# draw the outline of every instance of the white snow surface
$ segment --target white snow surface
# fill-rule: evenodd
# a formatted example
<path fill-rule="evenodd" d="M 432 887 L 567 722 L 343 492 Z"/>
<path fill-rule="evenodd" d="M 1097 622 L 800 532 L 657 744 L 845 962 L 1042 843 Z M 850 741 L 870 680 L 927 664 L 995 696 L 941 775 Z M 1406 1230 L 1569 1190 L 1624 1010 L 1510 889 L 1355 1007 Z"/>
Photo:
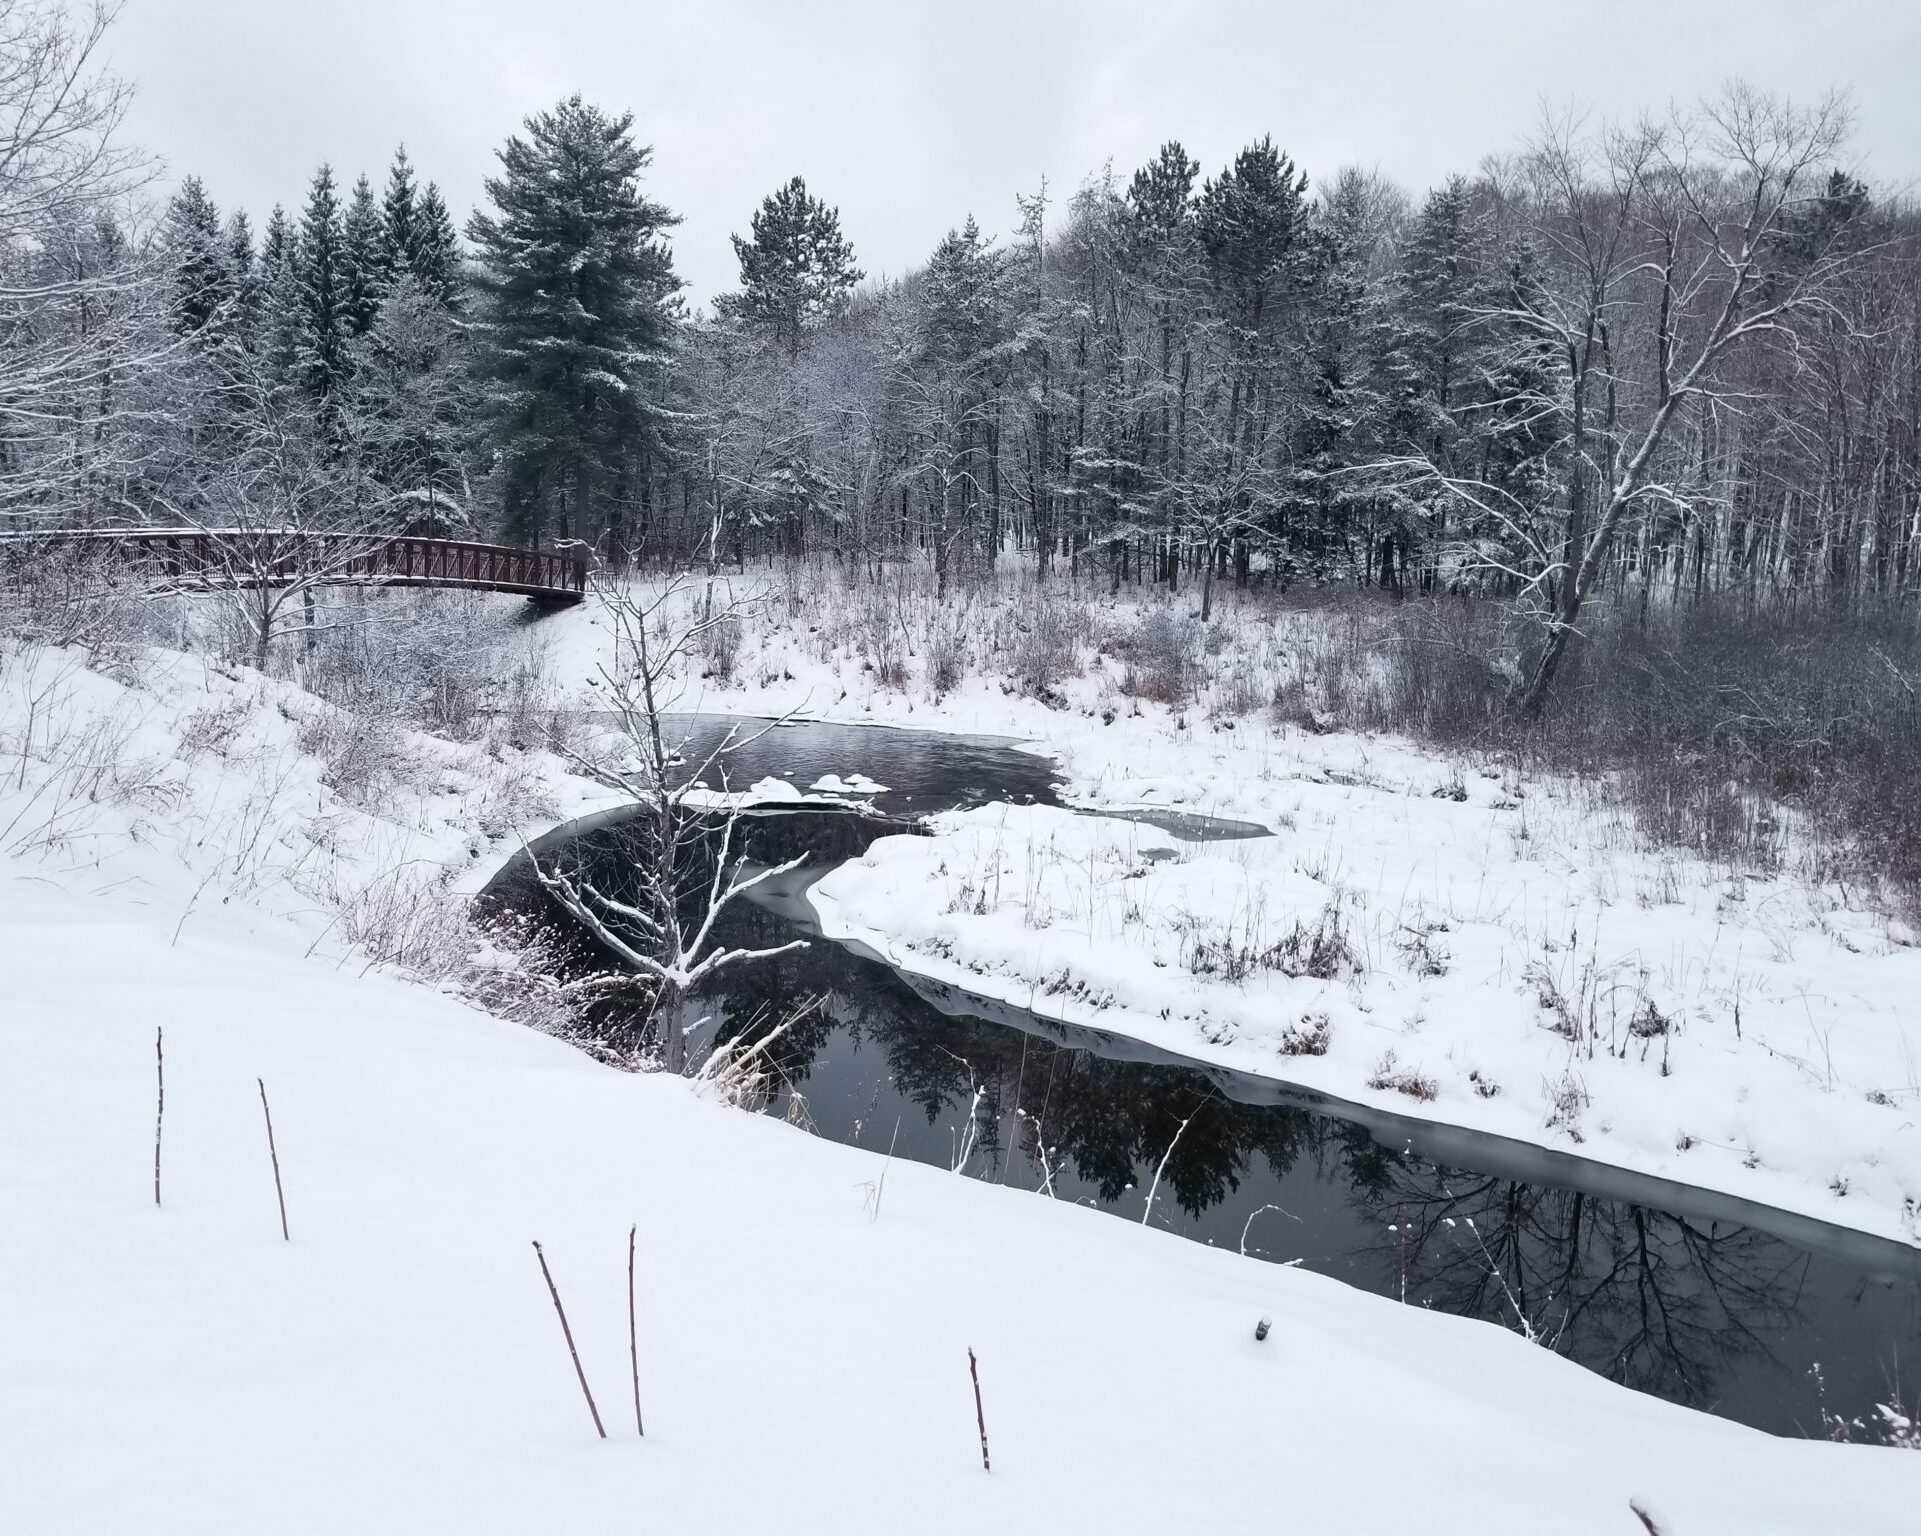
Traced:
<path fill-rule="evenodd" d="M 1630 1500 L 1661 1510 L 1674 1534 L 1912 1531 L 1921 1458 L 1874 1448 L 1779 1440 L 1620 1389 L 1498 1327 L 1433 1314 L 1070 1206 L 836 1145 L 705 1100 L 678 1078 L 628 1075 L 378 966 L 342 940 L 340 915 L 400 859 L 457 870 L 504 855 L 516 833 L 461 837 L 495 771 L 460 748 L 404 740 L 446 775 L 398 779 L 378 807 L 344 803 L 290 733 L 315 702 L 284 686 L 163 656 L 116 682 L 47 654 L 0 689 L 0 1318 L 0 1530 L 36 1533 L 418 1532 L 689 1531 L 1261 1530 L 1618 1533 L 1635 1529 Z M 610 1438 L 595 1436 L 530 1242 L 543 1243 Z M 638 1374 L 647 1435 L 634 1434 L 625 1288 L 628 1227 L 637 1227 Z M 163 1204 L 153 1202 L 156 1030 L 165 1031 Z M 292 1240 L 282 1243 L 257 1079 L 269 1093 Z M 966 1356 L 977 1351 L 994 1470 L 982 1471 Z M 592 798 L 552 772 L 555 817 Z"/>
<path fill-rule="evenodd" d="M 1719 866 L 1641 838 L 1624 812 L 1589 786 L 1513 778 L 1391 738 L 1306 732 L 1259 709 L 1238 713 L 1203 701 L 1179 710 L 1127 696 L 1121 662 L 1086 649 L 1047 703 L 979 674 L 936 696 L 915 657 L 891 686 L 832 624 L 847 596 L 786 597 L 771 588 L 750 620 L 731 684 L 689 677 L 681 709 L 873 723 L 1015 737 L 1059 762 L 1067 802 L 1080 807 L 1173 809 L 1261 823 L 1272 838 L 1191 847 L 1129 822 L 994 806 L 938 820 L 936 838 L 887 840 L 814 888 L 829 933 L 861 939 L 905 967 L 1059 1017 L 1412 1115 L 1485 1129 L 1912 1243 L 1921 1242 L 1921 955 L 1914 932 L 1845 889 Z M 1241 984 L 1188 968 L 1198 940 L 1264 951 L 1302 925 L 1311 929 L 1333 904 L 1360 961 L 1323 980 L 1258 969 Z M 1229 652 L 1282 657 L 1306 646 L 1278 614 L 1252 608 L 1222 614 Z M 605 644 L 592 603 L 558 620 L 552 652 L 562 676 L 583 686 Z M 1121 629 L 1165 602 L 1092 599 L 1096 626 Z M 1325 1057 L 1283 1054 L 1286 1037 L 1323 1014 L 1331 1026 Z M 976 629 L 1018 618 L 1031 600 L 969 622 Z"/>

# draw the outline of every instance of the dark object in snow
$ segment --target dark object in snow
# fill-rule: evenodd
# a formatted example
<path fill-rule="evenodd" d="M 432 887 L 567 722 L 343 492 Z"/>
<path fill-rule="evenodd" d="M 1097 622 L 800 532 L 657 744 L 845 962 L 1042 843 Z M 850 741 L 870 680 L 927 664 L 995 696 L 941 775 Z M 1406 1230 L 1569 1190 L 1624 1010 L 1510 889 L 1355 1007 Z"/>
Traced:
<path fill-rule="evenodd" d="M 644 1438 L 644 1434 L 638 1378 L 637 1333 L 634 1294 L 635 1253 L 637 1225 L 630 1225 L 628 1268 L 628 1300 L 630 1343 L 630 1360 L 637 1433 Z"/>
<path fill-rule="evenodd" d="M 540 1244 L 536 1239 L 532 1244 L 558 1315 L 578 1380 L 589 1407 L 598 1434 L 603 1440 L 608 1438 L 586 1379 L 564 1310 Z"/>
<path fill-rule="evenodd" d="M 980 1435 L 981 1451 L 984 1471 L 991 1471 L 987 1436 L 984 1423 L 984 1414 L 976 1358 L 971 1346 L 968 1351 L 970 1370 L 976 1404 L 978 1426 Z"/>
<path fill-rule="evenodd" d="M 290 1241 L 284 1199 L 284 1194 L 269 1106 L 264 1087 L 264 1079 L 257 1079 L 264 1115 L 283 1237 L 283 1241 Z"/>
<path fill-rule="evenodd" d="M 164 1119 L 164 1057 L 163 1040 L 164 1026 L 156 1026 L 156 1041 L 157 1100 L 154 1163 L 154 1199 L 157 1208 L 161 1205 L 161 1162 L 162 1134 Z"/>
<path fill-rule="evenodd" d="M 1264 1341 L 1270 1331 L 1271 1319 L 1264 1315 L 1258 1321 L 1254 1335 L 1257 1341 Z"/>

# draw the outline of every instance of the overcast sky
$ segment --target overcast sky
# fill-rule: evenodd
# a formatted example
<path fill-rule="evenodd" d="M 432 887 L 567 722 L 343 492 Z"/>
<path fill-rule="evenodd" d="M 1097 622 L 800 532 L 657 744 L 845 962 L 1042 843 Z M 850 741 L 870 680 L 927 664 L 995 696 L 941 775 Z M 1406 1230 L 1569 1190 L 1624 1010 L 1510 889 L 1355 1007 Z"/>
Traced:
<path fill-rule="evenodd" d="M 346 182 L 364 168 L 378 183 L 395 144 L 404 140 L 422 176 L 439 180 L 460 222 L 480 196 L 496 148 L 527 114 L 576 89 L 608 109 L 634 111 L 638 138 L 655 146 L 649 191 L 685 216 L 675 238 L 677 262 L 698 302 L 733 285 L 737 274 L 728 240 L 767 192 L 796 172 L 833 204 L 869 273 L 900 273 L 971 211 L 991 233 L 1012 228 L 1015 193 L 1047 181 L 1063 195 L 1109 159 L 1123 178 L 1173 136 L 1212 174 L 1246 141 L 1268 132 L 1317 181 L 1349 162 L 1379 167 L 1416 191 L 1524 138 L 1546 98 L 1624 114 L 1700 96 L 1731 75 L 1801 96 L 1846 86 L 1857 104 L 1856 155 L 1873 178 L 1905 184 L 1921 173 L 1921 0 L 1110 0 L 890 0 L 695 0 L 669 5 L 642 0 L 130 0 L 110 43 L 114 66 L 139 86 L 130 133 L 178 173 L 198 172 L 223 210 L 239 202 L 259 219 L 277 199 L 295 205 L 315 164 L 329 159 Z"/>

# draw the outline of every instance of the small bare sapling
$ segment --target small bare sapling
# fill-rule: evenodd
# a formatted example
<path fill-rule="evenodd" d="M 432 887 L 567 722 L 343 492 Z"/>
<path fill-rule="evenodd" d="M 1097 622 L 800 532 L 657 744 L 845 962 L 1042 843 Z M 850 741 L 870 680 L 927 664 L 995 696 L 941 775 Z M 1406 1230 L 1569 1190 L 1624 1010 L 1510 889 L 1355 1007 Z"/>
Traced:
<path fill-rule="evenodd" d="M 633 1397 L 637 1434 L 644 1438 L 644 1432 L 638 1378 L 637 1333 L 635 1302 L 635 1254 L 637 1225 L 630 1225 L 627 1286 L 630 1341 L 630 1357 Z"/>
<path fill-rule="evenodd" d="M 984 1412 L 976 1358 L 971 1346 L 968 1351 L 969 1363 L 977 1415 L 977 1425 L 979 1430 L 982 1461 L 984 1471 L 991 1471 L 987 1434 L 984 1421 Z"/>
<path fill-rule="evenodd" d="M 605 1430 L 582 1367 L 567 1318 L 540 1243 L 536 1240 L 532 1244 L 558 1316 L 576 1375 L 600 1438 L 607 1439 Z"/>
<path fill-rule="evenodd" d="M 157 1102 L 154 1159 L 154 1200 L 157 1208 L 161 1205 L 161 1174 L 162 1134 L 164 1119 L 164 1067 L 163 1026 L 156 1026 L 156 1041 Z"/>
<path fill-rule="evenodd" d="M 264 1115 L 279 1212 L 283 1241 L 290 1241 L 281 1176 L 270 1110 L 262 1079 L 257 1079 Z"/>

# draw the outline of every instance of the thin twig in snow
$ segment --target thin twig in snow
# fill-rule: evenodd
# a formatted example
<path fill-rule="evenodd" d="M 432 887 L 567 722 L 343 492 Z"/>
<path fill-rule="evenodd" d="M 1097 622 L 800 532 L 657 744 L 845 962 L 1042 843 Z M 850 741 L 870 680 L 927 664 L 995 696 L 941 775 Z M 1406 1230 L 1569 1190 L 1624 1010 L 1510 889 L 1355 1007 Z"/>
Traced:
<path fill-rule="evenodd" d="M 987 1434 L 984 1422 L 984 1412 L 976 1358 L 971 1346 L 968 1350 L 968 1355 L 977 1413 L 977 1425 L 979 1430 L 982 1460 L 984 1471 L 991 1471 Z"/>
<path fill-rule="evenodd" d="M 156 1039 L 157 1107 L 154 1158 L 154 1200 L 157 1208 L 161 1205 L 161 1170 L 162 1136 L 164 1117 L 164 1069 L 163 1026 L 156 1026 Z"/>
<path fill-rule="evenodd" d="M 567 1318 L 540 1243 L 536 1240 L 532 1244 L 558 1315 L 576 1374 L 600 1438 L 606 1439 L 607 1435 L 582 1367 Z"/>
<path fill-rule="evenodd" d="M 901 1118 L 898 1115 L 882 1172 L 876 1186 L 871 1221 L 877 1221 L 880 1213 L 881 1200 L 884 1194 L 884 1186 L 888 1166 L 891 1162 L 897 1141 Z"/>
<path fill-rule="evenodd" d="M 637 1224 L 630 1225 L 628 1267 L 628 1300 L 630 1343 L 630 1361 L 632 1376 L 633 1398 L 637 1432 L 644 1439 L 644 1430 L 638 1381 L 637 1330 L 635 1306 L 635 1255 Z"/>
<path fill-rule="evenodd" d="M 283 1241 L 290 1241 L 280 1169 L 278 1161 L 270 1109 L 264 1087 L 264 1079 L 257 1079 L 265 1120 L 283 1237 Z"/>

